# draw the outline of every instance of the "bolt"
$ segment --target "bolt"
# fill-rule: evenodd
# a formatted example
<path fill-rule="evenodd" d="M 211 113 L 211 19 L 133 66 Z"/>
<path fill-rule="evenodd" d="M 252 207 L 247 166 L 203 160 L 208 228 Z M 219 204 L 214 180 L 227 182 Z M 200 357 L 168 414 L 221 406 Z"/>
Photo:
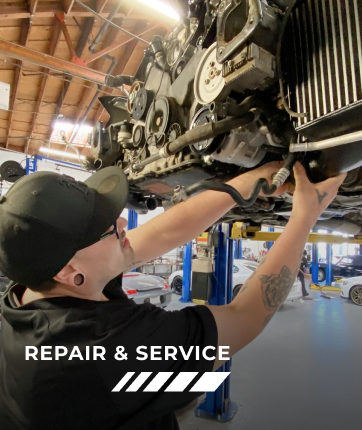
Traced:
<path fill-rule="evenodd" d="M 222 1 L 219 7 L 219 11 L 222 11 L 224 9 L 225 5 L 224 1 L 223 3 Z"/>
<path fill-rule="evenodd" d="M 232 67 L 234 63 L 234 61 L 233 60 L 229 60 L 227 64 L 229 66 L 227 67 Z"/>
<path fill-rule="evenodd" d="M 177 69 L 177 74 L 180 75 L 182 71 L 182 67 L 180 65 Z"/>
<path fill-rule="evenodd" d="M 250 24 L 253 24 L 254 20 L 254 16 L 251 16 L 251 17 L 249 21 Z"/>
<path fill-rule="evenodd" d="M 223 52 L 224 48 L 220 48 L 218 52 L 219 52 L 219 54 L 220 56 Z"/>
<path fill-rule="evenodd" d="M 206 78 L 205 83 L 207 86 L 210 82 L 210 80 L 208 79 L 207 80 Z"/>
<path fill-rule="evenodd" d="M 210 64 L 211 67 L 214 67 L 215 66 L 215 62 L 213 61 L 211 61 Z"/>

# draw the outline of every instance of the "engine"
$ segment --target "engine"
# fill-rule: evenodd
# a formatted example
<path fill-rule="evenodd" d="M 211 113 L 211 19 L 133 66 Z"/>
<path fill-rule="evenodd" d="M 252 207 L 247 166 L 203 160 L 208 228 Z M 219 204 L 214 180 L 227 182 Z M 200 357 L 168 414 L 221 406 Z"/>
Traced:
<path fill-rule="evenodd" d="M 311 180 L 318 181 L 344 171 L 350 171 L 336 199 L 318 222 L 319 227 L 356 234 L 361 230 L 362 150 L 361 139 L 356 138 L 347 145 L 318 148 L 319 143 L 359 132 L 362 109 L 362 51 L 361 46 L 362 6 L 358 0 L 191 0 L 176 2 L 185 15 L 181 23 L 167 37 L 154 36 L 135 75 L 110 77 L 106 85 L 122 88 L 128 95 L 124 97 L 101 97 L 100 101 L 111 116 L 107 124 L 98 123 L 93 132 L 91 142 L 91 156 L 86 159 L 86 167 L 91 170 L 116 164 L 127 173 L 130 184 L 131 199 L 128 207 L 137 210 L 151 210 L 158 206 L 169 207 L 176 186 L 187 187 L 200 181 L 222 182 L 266 162 L 286 158 L 291 146 L 316 142 L 314 150 L 299 154 Z M 246 222 L 284 225 L 290 215 L 293 196 L 285 195 L 275 198 L 259 198 L 249 207 L 235 206 L 222 221 L 242 220 Z"/>

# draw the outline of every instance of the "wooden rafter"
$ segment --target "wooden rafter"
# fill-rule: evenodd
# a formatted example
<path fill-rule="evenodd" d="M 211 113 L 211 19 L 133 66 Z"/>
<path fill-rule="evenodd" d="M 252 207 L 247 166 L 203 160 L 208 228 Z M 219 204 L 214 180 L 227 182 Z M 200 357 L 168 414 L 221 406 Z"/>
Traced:
<path fill-rule="evenodd" d="M 42 76 L 39 90 L 39 94 L 35 108 L 34 112 L 36 112 L 33 117 L 33 119 L 30 127 L 29 138 L 27 145 L 27 148 L 37 122 L 38 116 L 39 111 L 44 97 L 46 86 L 48 82 L 49 78 L 50 69 L 44 68 L 43 72 L 47 74 Z M 55 23 L 51 41 L 49 49 L 49 55 L 54 56 L 57 47 L 60 40 L 61 32 L 61 26 L 59 20 L 55 18 Z"/>
<path fill-rule="evenodd" d="M 126 48 L 124 53 L 123 53 L 121 61 L 117 64 L 114 74 L 116 76 L 122 74 L 126 67 L 138 43 L 139 42 L 135 39 L 128 43 L 127 48 Z M 105 110 L 103 106 L 101 105 L 100 105 L 95 116 L 94 120 L 94 124 L 95 124 L 99 121 L 103 114 Z M 117 89 L 112 89 L 112 93 L 116 93 Z"/>
<path fill-rule="evenodd" d="M 63 5 L 65 13 L 65 14 L 69 14 L 74 4 L 74 0 L 63 0 Z"/>
<path fill-rule="evenodd" d="M 77 56 L 80 57 L 84 50 L 88 39 L 92 31 L 95 22 L 94 17 L 86 18 L 86 19 L 82 27 L 81 35 L 79 37 L 77 45 L 75 49 Z M 67 95 L 71 85 L 72 77 L 69 77 L 68 81 L 65 82 L 61 96 L 58 100 L 57 105 L 55 112 L 55 117 L 59 115 L 64 104 Z M 52 128 L 50 126 L 46 137 L 46 141 L 49 141 L 52 133 Z"/>
<path fill-rule="evenodd" d="M 85 18 L 94 16 L 93 14 L 75 3 L 71 8 L 67 7 L 64 7 L 64 3 L 47 3 L 39 2 L 33 15 L 37 18 L 49 18 L 54 17 L 55 13 L 66 13 L 68 17 Z M 0 20 L 11 19 L 29 19 L 32 15 L 26 3 L 20 5 L 11 3 L 12 4 L 2 4 L 0 8 Z M 114 6 L 106 4 L 99 13 L 102 16 L 107 18 Z M 148 20 L 150 19 L 148 15 L 138 11 L 132 13 L 132 18 L 142 20 Z M 116 13 L 115 18 L 124 18 L 127 14 L 121 9 Z"/>
<path fill-rule="evenodd" d="M 105 6 L 108 0 L 97 0 L 96 9 L 97 13 L 101 14 L 102 13 Z"/>
<path fill-rule="evenodd" d="M 98 85 L 88 82 L 89 87 L 85 89 L 81 100 L 78 106 L 77 110 L 78 114 L 76 120 L 77 124 L 84 115 L 83 111 L 87 109 L 91 100 L 92 100 L 95 95 L 98 89 Z M 107 36 L 104 43 L 107 47 L 110 44 L 112 44 L 119 34 L 114 28 L 109 28 L 107 32 Z M 106 57 L 102 57 L 98 63 L 98 70 L 102 70 L 107 61 L 110 61 Z"/>
<path fill-rule="evenodd" d="M 38 0 L 28 0 L 28 4 L 29 10 L 31 15 L 34 15 L 35 14 L 38 2 Z"/>
<path fill-rule="evenodd" d="M 10 113 L 8 119 L 7 138 L 5 147 L 8 148 L 9 146 L 9 140 L 10 134 L 12 127 L 13 116 L 14 112 L 13 112 L 18 92 L 19 87 L 19 83 L 21 79 L 22 70 L 23 62 L 19 60 L 15 61 L 16 66 L 15 68 L 14 79 L 11 91 L 10 108 Z M 25 46 L 29 38 L 31 28 L 31 24 L 29 20 L 23 20 L 21 24 L 21 32 L 20 37 L 19 44 Z"/>

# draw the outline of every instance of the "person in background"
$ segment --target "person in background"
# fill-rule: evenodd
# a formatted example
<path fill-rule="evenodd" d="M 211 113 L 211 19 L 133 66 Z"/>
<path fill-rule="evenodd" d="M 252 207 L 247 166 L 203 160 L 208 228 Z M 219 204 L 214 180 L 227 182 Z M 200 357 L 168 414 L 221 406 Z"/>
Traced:
<path fill-rule="evenodd" d="M 303 297 L 305 297 L 309 295 L 309 294 L 306 289 L 305 284 L 305 275 L 308 265 L 307 256 L 307 252 L 305 249 L 303 252 L 300 268 L 298 273 L 298 277 L 302 285 L 302 291 Z"/>

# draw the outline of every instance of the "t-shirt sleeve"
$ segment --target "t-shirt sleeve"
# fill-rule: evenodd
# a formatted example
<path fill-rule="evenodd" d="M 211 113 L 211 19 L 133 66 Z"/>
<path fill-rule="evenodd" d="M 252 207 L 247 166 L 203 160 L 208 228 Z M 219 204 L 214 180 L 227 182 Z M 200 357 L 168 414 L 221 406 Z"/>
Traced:
<path fill-rule="evenodd" d="M 218 339 L 216 322 L 210 310 L 205 306 L 188 307 L 179 311 L 168 312 L 150 305 L 140 305 L 138 309 L 138 316 L 130 324 L 127 337 L 117 339 L 118 345 L 123 345 L 128 354 L 127 360 L 116 363 L 111 357 L 107 358 L 108 376 L 112 374 L 113 387 L 128 372 L 135 372 L 127 385 L 118 392 L 112 392 L 111 397 L 121 411 L 126 403 L 128 413 L 132 411 L 132 415 L 137 423 L 142 416 L 148 421 L 183 407 L 201 395 L 201 392 L 190 392 L 190 389 L 203 374 L 213 370 L 214 359 L 207 359 L 202 355 L 202 350 L 209 346 L 216 349 L 210 348 L 206 355 L 210 357 L 216 356 Z M 180 375 L 180 372 L 196 372 L 194 377 L 182 392 L 168 392 L 164 390 Z M 170 376 L 157 392 L 150 392 L 144 391 L 148 384 L 161 372 L 169 372 Z M 129 387 L 139 376 L 141 372 L 152 372 L 136 392 L 126 392 Z M 177 351 L 176 360 L 172 358 L 165 359 L 165 347 L 175 347 Z M 150 355 L 152 346 L 158 346 L 161 352 L 158 359 L 152 361 Z M 142 351 L 148 352 L 148 358 L 144 360 L 136 359 L 145 356 L 136 351 L 138 347 L 143 347 Z M 181 346 L 186 354 L 193 350 L 187 360 L 180 351 Z"/>

